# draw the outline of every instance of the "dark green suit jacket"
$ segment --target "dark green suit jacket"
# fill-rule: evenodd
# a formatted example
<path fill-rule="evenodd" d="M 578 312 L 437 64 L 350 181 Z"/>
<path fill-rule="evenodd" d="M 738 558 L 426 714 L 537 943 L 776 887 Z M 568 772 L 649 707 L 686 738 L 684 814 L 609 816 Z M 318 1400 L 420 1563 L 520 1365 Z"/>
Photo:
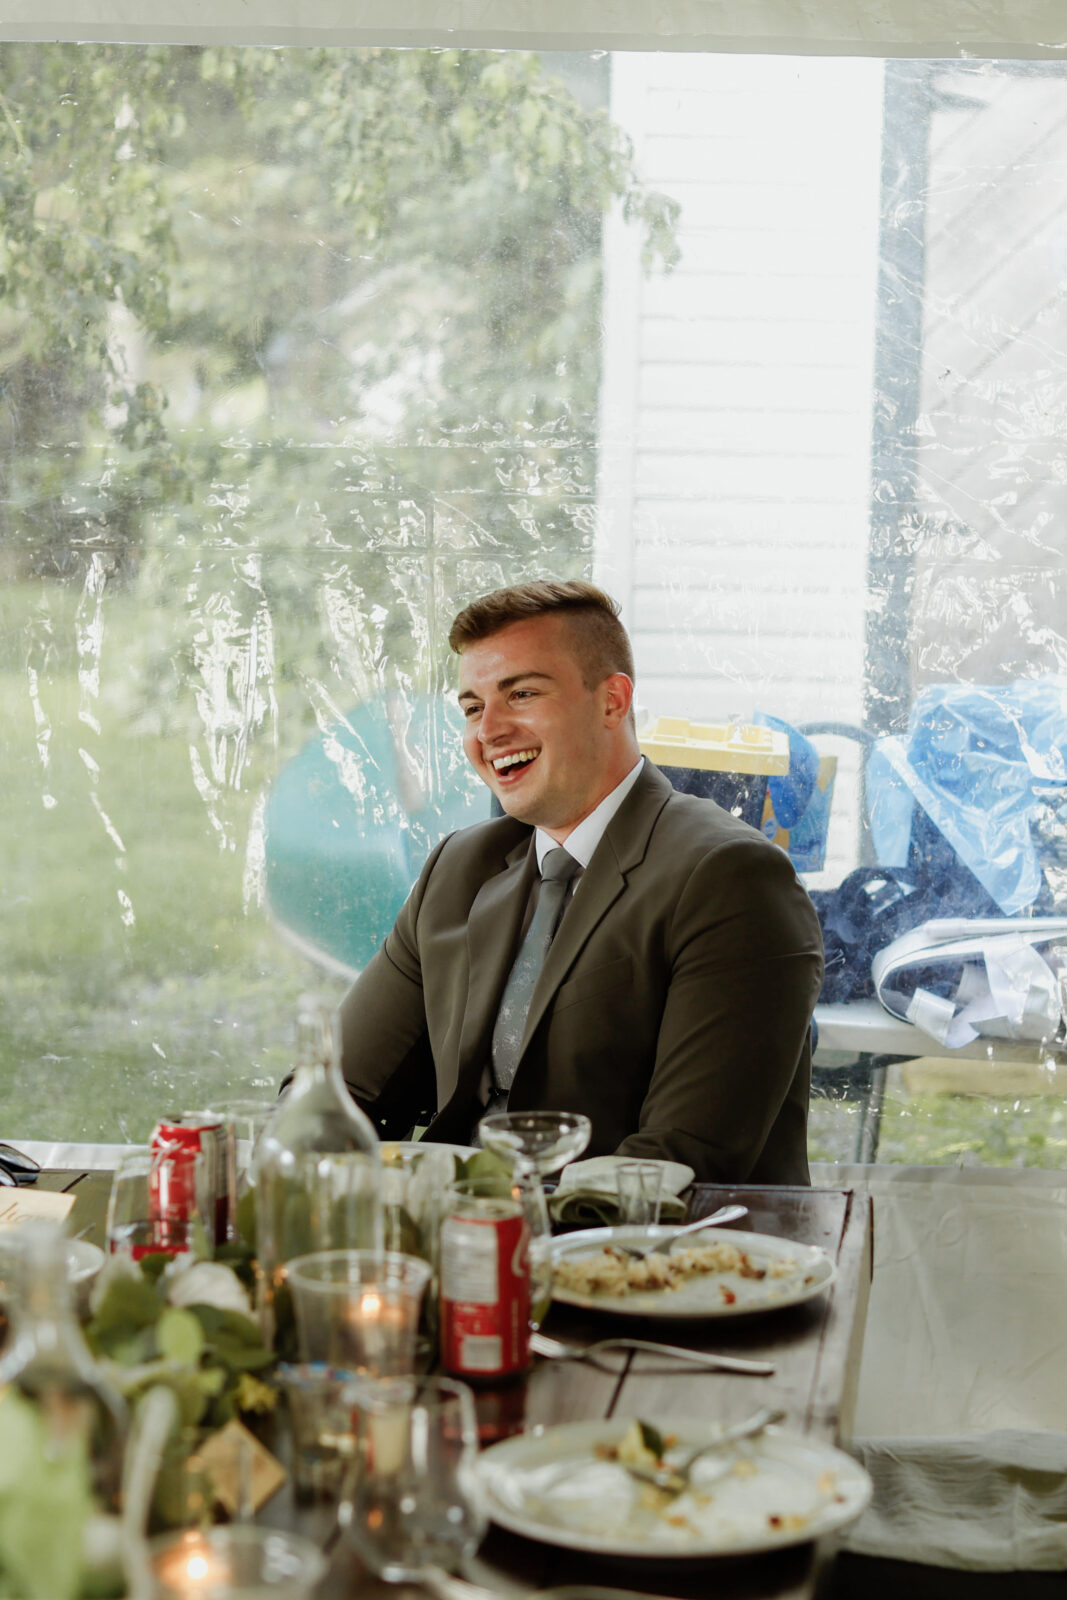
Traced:
<path fill-rule="evenodd" d="M 814 909 L 786 854 L 712 802 L 677 793 L 648 762 L 610 824 L 563 917 L 536 990 L 509 1104 L 512 1109 L 547 1108 L 585 1112 L 594 1124 L 588 1155 L 615 1152 L 687 1162 L 705 1182 L 807 1183 L 806 1129 L 810 1076 L 809 1024 L 822 976 L 822 940 Z M 433 852 L 384 945 L 353 985 L 341 1008 L 345 1077 L 384 1137 L 403 1138 L 419 1117 L 431 1116 L 428 1138 L 468 1144 L 499 999 L 514 953 L 536 866 L 530 827 L 504 816 L 451 835 Z"/>

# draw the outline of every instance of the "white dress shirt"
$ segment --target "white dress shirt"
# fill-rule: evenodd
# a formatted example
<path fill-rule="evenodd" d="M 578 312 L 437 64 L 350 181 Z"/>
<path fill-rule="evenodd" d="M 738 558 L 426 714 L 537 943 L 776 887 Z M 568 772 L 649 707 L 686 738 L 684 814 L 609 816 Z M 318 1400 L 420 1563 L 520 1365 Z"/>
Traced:
<path fill-rule="evenodd" d="M 645 758 L 641 756 L 631 770 L 620 782 L 568 836 L 562 847 L 579 862 L 583 870 L 587 867 L 609 824 L 636 781 L 643 767 Z M 535 847 L 539 872 L 547 851 L 558 847 L 557 842 L 546 832 L 538 827 L 535 831 Z"/>

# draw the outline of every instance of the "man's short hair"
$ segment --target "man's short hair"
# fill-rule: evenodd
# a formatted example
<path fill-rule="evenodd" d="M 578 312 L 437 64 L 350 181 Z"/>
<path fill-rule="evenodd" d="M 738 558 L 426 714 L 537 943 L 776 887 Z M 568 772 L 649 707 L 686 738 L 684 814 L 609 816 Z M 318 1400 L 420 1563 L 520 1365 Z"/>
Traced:
<path fill-rule="evenodd" d="M 585 581 L 538 580 L 496 590 L 470 603 L 455 618 L 449 636 L 450 647 L 459 655 L 472 644 L 488 638 L 514 623 L 543 615 L 560 615 L 569 625 L 585 688 L 593 689 L 612 673 L 621 672 L 634 681 L 634 663 L 629 638 L 619 618 L 620 607 L 610 595 Z"/>

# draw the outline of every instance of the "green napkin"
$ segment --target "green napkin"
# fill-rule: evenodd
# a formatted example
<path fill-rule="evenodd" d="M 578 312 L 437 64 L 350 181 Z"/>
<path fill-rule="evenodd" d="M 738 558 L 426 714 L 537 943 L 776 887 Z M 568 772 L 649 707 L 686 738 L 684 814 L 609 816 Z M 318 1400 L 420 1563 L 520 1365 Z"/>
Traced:
<path fill-rule="evenodd" d="M 617 1197 L 612 1193 L 593 1189 L 574 1188 L 555 1193 L 549 1200 L 549 1209 L 552 1220 L 557 1226 L 578 1227 L 615 1226 L 621 1222 Z M 676 1196 L 663 1196 L 660 1215 L 661 1223 L 683 1223 L 686 1216 L 686 1204 Z"/>

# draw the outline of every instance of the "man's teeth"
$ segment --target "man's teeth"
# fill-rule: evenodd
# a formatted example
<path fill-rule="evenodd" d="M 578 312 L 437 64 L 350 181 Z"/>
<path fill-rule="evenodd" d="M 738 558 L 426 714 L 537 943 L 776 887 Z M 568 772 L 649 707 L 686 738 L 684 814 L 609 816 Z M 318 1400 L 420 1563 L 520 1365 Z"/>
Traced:
<path fill-rule="evenodd" d="M 537 750 L 527 750 L 509 754 L 499 758 L 494 759 L 492 764 L 495 770 L 501 772 L 514 765 L 531 761 L 537 754 Z"/>

